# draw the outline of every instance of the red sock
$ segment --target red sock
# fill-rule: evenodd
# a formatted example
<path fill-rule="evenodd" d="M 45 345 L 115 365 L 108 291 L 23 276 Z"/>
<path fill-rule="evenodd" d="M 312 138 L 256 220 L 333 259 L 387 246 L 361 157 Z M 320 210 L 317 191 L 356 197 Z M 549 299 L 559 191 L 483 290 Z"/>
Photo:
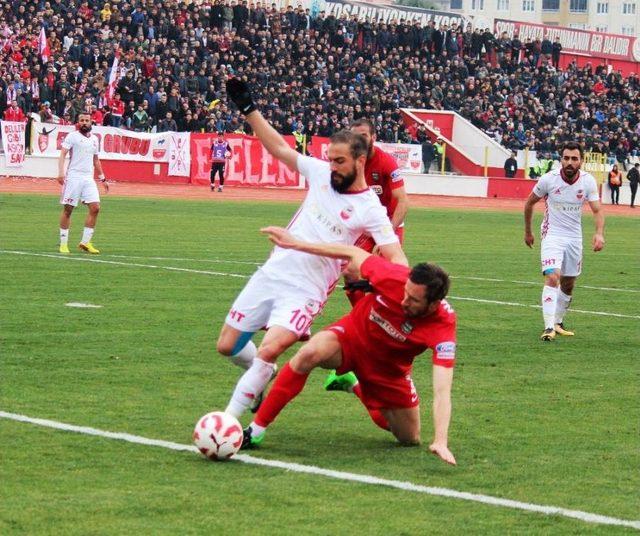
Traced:
<path fill-rule="evenodd" d="M 258 426 L 266 427 L 271 424 L 286 405 L 301 392 L 307 380 L 309 374 L 302 374 L 295 372 L 287 362 L 277 376 L 272 387 L 260 407 L 254 420 Z"/>
<path fill-rule="evenodd" d="M 364 297 L 366 293 L 360 290 L 347 290 L 349 291 L 345 291 L 345 293 L 352 307 L 354 307 L 358 301 Z"/>
<path fill-rule="evenodd" d="M 388 422 L 384 416 L 379 410 L 366 408 L 371 418 L 375 424 L 386 431 L 390 431 L 390 428 Z M 362 402 L 362 393 L 361 388 L 359 383 L 353 386 L 353 392 Z"/>

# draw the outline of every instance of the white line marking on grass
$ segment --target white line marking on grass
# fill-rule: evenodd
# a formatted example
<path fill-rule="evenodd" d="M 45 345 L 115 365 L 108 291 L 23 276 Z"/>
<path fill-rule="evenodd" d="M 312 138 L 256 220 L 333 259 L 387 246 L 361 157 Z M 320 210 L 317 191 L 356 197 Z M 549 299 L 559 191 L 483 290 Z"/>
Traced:
<path fill-rule="evenodd" d="M 65 306 L 75 308 L 87 308 L 96 309 L 104 307 L 102 305 L 98 305 L 86 303 L 78 302 L 70 302 L 65 304 Z"/>
<path fill-rule="evenodd" d="M 234 264 L 257 266 L 261 266 L 263 263 L 258 262 L 229 259 L 221 259 L 215 258 L 211 259 L 203 258 L 197 259 L 193 258 L 171 257 L 154 257 L 119 255 L 103 254 L 102 257 L 120 258 L 127 259 L 157 260 L 162 260 L 184 262 L 196 262 L 211 263 Z"/>
<path fill-rule="evenodd" d="M 248 279 L 248 275 L 223 272 L 191 269 L 186 268 L 134 263 L 129 263 L 117 261 L 113 261 L 98 259 L 91 257 L 75 256 L 48 254 L 8 250 L 0 250 L 0 253 L 4 253 L 20 255 L 41 257 L 58 259 L 70 261 L 90 262 L 111 265 L 137 267 L 157 269 L 172 271 L 192 273 L 220 276 L 224 276 Z"/>
<path fill-rule="evenodd" d="M 111 265 L 137 267 L 156 269 L 181 272 L 248 279 L 250 275 L 203 270 L 147 264 L 120 262 L 122 261 L 111 261 L 100 259 L 93 257 L 60 255 L 8 250 L 0 250 L 0 253 L 42 257 L 74 261 L 91 262 Z M 453 296 L 449 296 L 449 298 L 482 303 L 511 306 L 529 308 L 541 308 L 541 305 L 535 305 L 495 300 Z M 575 313 L 588 314 L 621 318 L 636 319 L 640 319 L 640 315 L 630 315 L 597 311 L 581 310 L 572 308 L 571 311 Z"/>
<path fill-rule="evenodd" d="M 491 304 L 502 305 L 517 307 L 532 308 L 541 309 L 541 305 L 524 304 L 520 303 L 474 298 L 455 296 L 448 296 L 447 299 L 468 301 Z M 640 319 L 640 315 L 630 315 L 597 311 L 583 310 L 571 308 L 570 312 L 575 313 L 588 314 L 602 316 L 607 316 L 621 318 L 636 319 Z"/>
<path fill-rule="evenodd" d="M 319 467 L 281 461 L 263 459 L 239 453 L 234 460 L 244 463 L 280 469 L 293 472 L 317 475 L 335 479 L 371 485 L 382 486 L 413 492 L 480 503 L 492 506 L 509 508 L 548 515 L 554 515 L 596 524 L 621 526 L 640 530 L 640 520 L 628 520 L 582 511 L 547 505 L 541 505 L 485 495 L 459 491 L 446 488 L 426 486 L 404 481 L 390 480 L 367 475 L 332 470 Z M 164 448 L 177 451 L 198 452 L 195 446 L 147 438 L 126 433 L 112 432 L 89 427 L 79 426 L 46 419 L 34 418 L 28 416 L 0 411 L 0 418 L 71 432 L 124 441 L 131 443 Z"/>
<path fill-rule="evenodd" d="M 478 281 L 495 282 L 510 283 L 534 286 L 542 285 L 542 280 L 537 282 L 518 280 L 509 280 L 494 278 L 490 278 L 471 276 L 451 276 L 452 279 L 460 279 Z M 640 293 L 640 289 L 624 288 L 616 288 L 581 285 L 575 285 L 579 288 L 584 288 L 592 290 L 635 293 Z"/>

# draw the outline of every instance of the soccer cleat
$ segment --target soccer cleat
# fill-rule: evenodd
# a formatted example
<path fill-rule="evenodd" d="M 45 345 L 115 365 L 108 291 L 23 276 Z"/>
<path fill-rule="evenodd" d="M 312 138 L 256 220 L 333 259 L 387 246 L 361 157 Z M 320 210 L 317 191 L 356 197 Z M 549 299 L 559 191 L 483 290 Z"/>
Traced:
<path fill-rule="evenodd" d="M 93 246 L 91 242 L 87 242 L 86 244 L 82 243 L 78 244 L 79 249 L 91 254 L 98 254 L 101 252 Z"/>
<path fill-rule="evenodd" d="M 64 254 L 69 254 L 70 252 L 69 248 L 67 244 L 60 244 L 59 247 L 59 253 Z"/>
<path fill-rule="evenodd" d="M 250 410 L 253 414 L 257 413 L 264 399 L 265 390 L 257 395 L 254 399 L 250 408 Z M 274 369 L 271 377 L 269 383 L 274 380 L 277 374 L 277 365 L 274 364 Z"/>
<path fill-rule="evenodd" d="M 254 436 L 252 434 L 252 430 L 251 426 L 249 426 L 243 430 L 243 438 L 240 450 L 245 450 L 257 448 L 263 441 L 266 433 L 264 430 L 261 434 Z"/>
<path fill-rule="evenodd" d="M 553 328 L 546 328 L 543 332 L 540 338 L 543 341 L 553 341 L 555 338 L 556 333 Z"/>
<path fill-rule="evenodd" d="M 337 375 L 335 370 L 332 370 L 324 381 L 324 389 L 328 391 L 340 391 L 351 392 L 351 390 L 358 382 L 356 375 L 352 372 L 348 372 L 342 375 Z"/>
<path fill-rule="evenodd" d="M 574 332 L 566 330 L 562 322 L 554 325 L 554 330 L 558 335 L 567 336 L 574 336 L 575 334 Z"/>

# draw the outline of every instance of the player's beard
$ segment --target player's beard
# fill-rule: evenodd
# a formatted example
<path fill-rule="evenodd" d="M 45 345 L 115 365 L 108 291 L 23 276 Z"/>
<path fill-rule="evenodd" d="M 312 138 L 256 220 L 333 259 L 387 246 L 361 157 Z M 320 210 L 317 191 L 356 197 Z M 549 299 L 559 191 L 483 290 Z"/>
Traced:
<path fill-rule="evenodd" d="M 354 165 L 353 171 L 348 174 L 341 174 L 335 171 L 331 171 L 331 185 L 334 190 L 339 193 L 345 193 L 351 186 L 355 182 L 357 175 L 356 169 Z"/>
<path fill-rule="evenodd" d="M 92 130 L 92 126 L 90 125 L 81 125 L 78 127 L 79 131 L 83 134 L 86 134 L 90 132 Z"/>
<path fill-rule="evenodd" d="M 563 170 L 564 175 L 567 179 L 572 180 L 575 176 L 579 170 L 579 168 L 576 168 L 571 165 L 567 165 L 562 168 Z"/>

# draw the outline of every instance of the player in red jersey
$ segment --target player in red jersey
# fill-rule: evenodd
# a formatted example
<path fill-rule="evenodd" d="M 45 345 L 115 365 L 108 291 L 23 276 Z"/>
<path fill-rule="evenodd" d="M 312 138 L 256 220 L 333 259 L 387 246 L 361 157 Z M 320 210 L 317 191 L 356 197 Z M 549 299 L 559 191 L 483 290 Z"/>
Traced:
<path fill-rule="evenodd" d="M 393 156 L 374 145 L 376 138 L 374 125 L 369 119 L 361 118 L 352 123 L 350 128 L 352 132 L 359 134 L 366 139 L 368 147 L 367 159 L 365 165 L 365 176 L 367 184 L 378 196 L 381 203 L 387 210 L 387 214 L 398 237 L 402 246 L 403 240 L 404 222 L 408 209 L 408 198 L 398 164 Z M 345 278 L 345 292 L 353 307 L 364 294 L 357 284 L 353 285 L 356 279 L 355 275 L 346 273 Z M 374 252 L 375 244 L 374 240 L 368 235 L 364 235 L 358 239 L 355 245 L 368 252 Z"/>
<path fill-rule="evenodd" d="M 401 444 L 415 445 L 420 443 L 420 423 L 419 398 L 411 378 L 412 365 L 415 358 L 428 348 L 432 349 L 434 401 L 434 439 L 428 449 L 448 463 L 455 464 L 455 459 L 448 447 L 448 431 L 451 414 L 451 392 L 456 343 L 456 314 L 444 299 L 449 289 L 449 278 L 443 270 L 435 265 L 422 263 L 412 269 L 388 261 L 356 247 L 339 244 L 313 244 L 296 239 L 282 227 L 268 227 L 263 230 L 278 247 L 324 256 L 348 260 L 352 269 L 358 270 L 374 289 L 357 303 L 351 312 L 316 335 L 284 366 L 250 426 L 245 431 L 244 449 L 256 446 L 262 442 L 266 429 L 289 402 L 301 392 L 311 371 L 317 367 L 334 368 L 343 378 L 354 371 L 360 382 L 353 377 L 350 390 L 359 397 L 377 425 L 392 432 Z"/>

